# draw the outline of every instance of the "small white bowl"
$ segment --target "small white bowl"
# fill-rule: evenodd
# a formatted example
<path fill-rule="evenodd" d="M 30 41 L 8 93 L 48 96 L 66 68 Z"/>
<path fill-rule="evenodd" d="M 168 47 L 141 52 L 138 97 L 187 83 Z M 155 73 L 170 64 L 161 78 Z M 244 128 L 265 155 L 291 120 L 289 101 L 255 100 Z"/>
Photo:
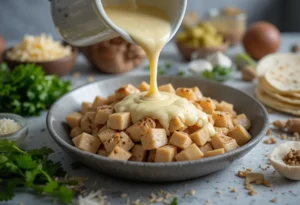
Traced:
<path fill-rule="evenodd" d="M 0 113 L 0 119 L 5 119 L 3 118 L 11 119 L 18 123 L 21 127 L 18 131 L 9 134 L 1 135 L 0 133 L 0 140 L 4 140 L 6 139 L 10 141 L 15 141 L 17 145 L 21 145 L 20 144 L 24 138 L 28 135 L 28 127 L 26 119 L 21 116 L 15 114 L 5 113 Z"/>

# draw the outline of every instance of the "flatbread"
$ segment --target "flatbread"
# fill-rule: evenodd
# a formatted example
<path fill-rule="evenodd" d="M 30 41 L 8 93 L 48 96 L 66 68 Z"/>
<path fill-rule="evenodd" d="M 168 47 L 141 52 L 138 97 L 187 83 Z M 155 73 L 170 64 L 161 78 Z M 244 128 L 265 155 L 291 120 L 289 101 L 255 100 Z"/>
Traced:
<path fill-rule="evenodd" d="M 300 116 L 300 106 L 297 106 L 286 103 L 284 103 L 273 98 L 264 92 L 258 87 L 257 87 L 255 91 L 256 93 L 257 98 L 264 104 L 276 110 L 287 113 L 297 116 Z"/>
<path fill-rule="evenodd" d="M 264 87 L 260 87 L 261 91 L 262 90 L 271 97 L 284 103 L 287 103 L 300 106 L 300 99 L 292 96 L 287 96 L 273 92 L 267 91 L 269 90 L 262 88 Z"/>

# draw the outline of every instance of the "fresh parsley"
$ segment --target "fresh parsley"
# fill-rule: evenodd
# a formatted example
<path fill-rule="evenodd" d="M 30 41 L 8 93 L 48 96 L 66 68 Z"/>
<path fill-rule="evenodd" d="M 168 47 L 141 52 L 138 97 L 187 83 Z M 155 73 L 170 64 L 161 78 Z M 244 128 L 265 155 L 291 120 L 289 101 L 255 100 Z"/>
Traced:
<path fill-rule="evenodd" d="M 66 172 L 62 168 L 60 163 L 55 163 L 47 158 L 54 151 L 49 148 L 44 147 L 40 149 L 31 150 L 26 152 L 20 149 L 14 142 L 10 142 L 7 140 L 0 140 L 0 201 L 6 201 L 10 200 L 14 197 L 15 189 L 21 187 L 30 188 L 41 194 L 49 195 L 63 202 L 68 204 L 73 201 L 74 194 L 73 190 L 69 189 L 66 185 L 78 185 L 78 181 L 67 181 L 61 182 L 56 178 L 65 176 Z"/>
<path fill-rule="evenodd" d="M 202 75 L 204 78 L 216 81 L 220 81 L 221 82 L 226 80 L 230 74 L 231 74 L 232 70 L 231 68 L 226 68 L 219 66 L 215 66 L 212 71 L 204 71 L 202 74 Z"/>
<path fill-rule="evenodd" d="M 70 90 L 70 82 L 63 81 L 56 76 L 52 75 L 45 75 L 45 74 L 41 67 L 34 64 L 23 64 L 18 66 L 11 71 L 6 64 L 0 64 L 0 112 L 10 112 L 18 114 L 25 116 L 34 116 L 39 115 L 41 111 L 46 109 L 58 98 Z"/>
<path fill-rule="evenodd" d="M 173 199 L 173 200 L 170 205 L 178 205 L 179 203 L 178 202 L 178 198 L 176 197 L 174 198 Z"/>

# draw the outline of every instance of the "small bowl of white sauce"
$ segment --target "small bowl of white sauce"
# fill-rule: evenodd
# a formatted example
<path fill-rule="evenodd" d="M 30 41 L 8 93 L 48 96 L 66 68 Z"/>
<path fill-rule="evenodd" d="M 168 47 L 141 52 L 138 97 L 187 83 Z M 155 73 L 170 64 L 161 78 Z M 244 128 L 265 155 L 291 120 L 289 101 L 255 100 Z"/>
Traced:
<path fill-rule="evenodd" d="M 28 134 L 28 126 L 26 120 L 26 119 L 21 116 L 15 114 L 5 113 L 0 113 L 0 140 L 4 140 L 15 141 L 18 146 L 22 141 Z"/>

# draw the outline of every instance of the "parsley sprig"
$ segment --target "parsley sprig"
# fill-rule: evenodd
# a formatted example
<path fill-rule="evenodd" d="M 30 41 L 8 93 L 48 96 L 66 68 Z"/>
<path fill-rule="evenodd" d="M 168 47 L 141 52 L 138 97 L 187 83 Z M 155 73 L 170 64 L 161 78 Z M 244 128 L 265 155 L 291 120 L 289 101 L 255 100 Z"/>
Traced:
<path fill-rule="evenodd" d="M 215 66 L 212 71 L 204 71 L 202 74 L 202 75 L 204 78 L 212 80 L 221 82 L 226 80 L 232 72 L 232 69 L 230 68 L 226 68 L 219 66 Z"/>
<path fill-rule="evenodd" d="M 67 181 L 61 182 L 55 177 L 63 177 L 67 173 L 62 168 L 60 163 L 49 160 L 48 157 L 53 151 L 52 149 L 44 147 L 40 149 L 31 150 L 26 152 L 20 149 L 14 142 L 10 142 L 7 140 L 0 140 L 0 201 L 6 201 L 11 200 L 14 196 L 15 189 L 21 187 L 30 188 L 41 194 L 49 195 L 65 203 L 71 203 L 74 196 L 73 190 L 69 189 L 66 185 L 77 185 L 78 181 Z"/>

